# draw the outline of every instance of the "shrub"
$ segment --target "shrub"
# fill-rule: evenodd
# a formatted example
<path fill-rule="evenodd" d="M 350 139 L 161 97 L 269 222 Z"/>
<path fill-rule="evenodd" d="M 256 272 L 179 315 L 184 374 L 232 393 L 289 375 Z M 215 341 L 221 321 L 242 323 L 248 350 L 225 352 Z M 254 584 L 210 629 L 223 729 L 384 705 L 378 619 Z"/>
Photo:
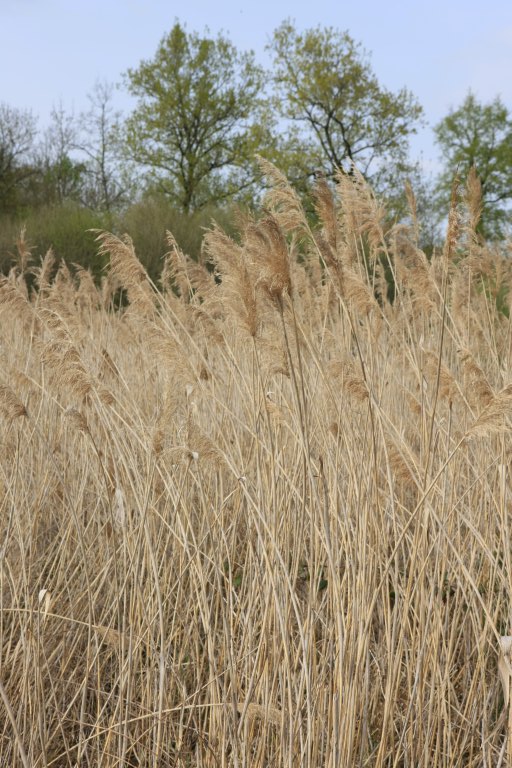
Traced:
<path fill-rule="evenodd" d="M 192 214 L 185 214 L 175 209 L 161 196 L 151 196 L 131 206 L 120 219 L 117 224 L 117 230 L 121 233 L 127 232 L 133 240 L 137 255 L 153 279 L 157 278 L 162 268 L 162 257 L 168 249 L 165 236 L 166 230 L 170 230 L 182 250 L 195 261 L 201 261 L 201 247 L 204 230 L 210 227 L 213 219 L 231 234 L 234 228 L 232 210 L 215 207 L 206 207 Z"/>
<path fill-rule="evenodd" d="M 107 224 L 104 216 L 81 207 L 63 205 L 65 206 L 46 207 L 31 211 L 24 217 L 4 217 L 0 224 L 0 271 L 7 272 L 16 260 L 16 244 L 21 228 L 25 228 L 27 241 L 32 250 L 32 256 L 38 260 L 51 246 L 57 260 L 65 260 L 68 264 L 76 263 L 91 271 L 97 279 L 106 260 L 99 256 L 94 232 L 89 230 L 104 229 Z"/>

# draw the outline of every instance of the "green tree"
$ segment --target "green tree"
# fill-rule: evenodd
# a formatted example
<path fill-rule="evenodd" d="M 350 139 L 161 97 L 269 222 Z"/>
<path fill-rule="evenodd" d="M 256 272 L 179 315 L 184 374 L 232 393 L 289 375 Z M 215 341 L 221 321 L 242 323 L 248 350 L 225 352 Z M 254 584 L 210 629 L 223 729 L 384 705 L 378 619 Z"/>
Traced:
<path fill-rule="evenodd" d="M 482 204 L 482 214 L 479 225 L 480 232 L 487 237 L 499 238 L 503 236 L 506 226 L 512 222 L 510 203 L 512 199 L 512 116 L 498 97 L 488 104 L 479 103 L 474 94 L 469 92 L 461 106 L 457 109 L 453 110 L 436 125 L 435 130 L 436 141 L 439 146 L 446 166 L 439 179 L 439 199 L 445 210 L 448 203 L 453 179 L 456 173 L 464 178 L 473 166 L 481 182 Z"/>
<path fill-rule="evenodd" d="M 263 117 L 261 94 L 264 84 L 264 71 L 255 64 L 253 53 L 240 53 L 227 38 L 221 35 L 214 39 L 188 32 L 177 22 L 168 35 L 163 38 L 153 60 L 142 62 L 138 68 L 127 70 L 126 81 L 129 91 L 139 101 L 126 126 L 126 143 L 131 157 L 149 170 L 151 182 L 177 207 L 187 213 L 209 204 L 222 202 L 248 189 L 255 178 L 254 154 L 264 143 L 267 131 Z"/>
<path fill-rule="evenodd" d="M 285 21 L 275 32 L 268 47 L 273 55 L 273 75 L 275 87 L 275 106 L 282 118 L 290 123 L 291 145 L 295 147 L 295 157 L 304 156 L 310 173 L 320 169 L 329 178 L 338 167 L 350 172 L 352 162 L 377 189 L 403 188 L 402 182 L 411 168 L 407 160 L 409 136 L 415 132 L 423 110 L 409 90 L 403 89 L 395 94 L 380 85 L 369 63 L 367 54 L 348 34 L 331 27 L 319 27 L 299 33 L 290 21 Z"/>

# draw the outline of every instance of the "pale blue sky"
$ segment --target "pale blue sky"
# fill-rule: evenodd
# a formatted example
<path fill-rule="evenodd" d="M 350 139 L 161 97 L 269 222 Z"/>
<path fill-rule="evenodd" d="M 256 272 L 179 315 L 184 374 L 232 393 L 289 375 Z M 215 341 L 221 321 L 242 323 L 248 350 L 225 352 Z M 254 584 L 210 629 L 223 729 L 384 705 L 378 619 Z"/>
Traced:
<path fill-rule="evenodd" d="M 263 0 L 249 3 L 242 0 L 183 0 L 179 3 L 159 0 L 0 0 L 0 100 L 16 107 L 31 108 L 44 125 L 52 106 L 61 102 L 66 110 L 78 112 L 87 106 L 86 96 L 97 79 L 119 82 L 124 71 L 153 56 L 160 40 L 178 18 L 191 31 L 203 32 L 207 25 L 212 33 L 223 30 L 240 49 L 253 48 L 261 62 L 265 61 L 264 47 L 274 29 L 286 18 L 294 19 L 299 30 L 319 25 L 345 29 L 370 52 L 373 67 L 382 84 L 393 90 L 407 85 L 423 105 L 427 122 L 434 125 L 452 107 L 458 106 L 470 87 L 483 102 L 499 95 L 512 110 L 512 0 L 432 0 L 428 2 L 389 0 Z M 423 153 L 426 168 L 436 167 L 437 150 L 433 146 L 431 130 L 428 126 L 413 143 L 413 154 Z M 128 108 L 128 98 L 121 92 L 115 96 L 118 108 Z"/>

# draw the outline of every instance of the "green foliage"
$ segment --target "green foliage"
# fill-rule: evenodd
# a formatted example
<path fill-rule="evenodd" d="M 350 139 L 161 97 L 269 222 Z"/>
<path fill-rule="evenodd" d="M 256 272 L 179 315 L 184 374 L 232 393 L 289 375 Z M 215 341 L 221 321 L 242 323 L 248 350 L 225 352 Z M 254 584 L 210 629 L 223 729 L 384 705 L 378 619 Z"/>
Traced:
<path fill-rule="evenodd" d="M 85 164 L 74 160 L 68 155 L 63 155 L 54 162 L 48 165 L 39 175 L 40 182 L 39 187 L 39 202 L 46 200 L 46 202 L 61 205 L 68 201 L 79 202 L 85 178 L 86 168 Z"/>
<path fill-rule="evenodd" d="M 127 232 L 132 238 L 137 255 L 153 279 L 156 281 L 162 270 L 162 258 L 168 250 L 165 231 L 170 230 L 183 251 L 195 260 L 200 260 L 202 241 L 205 229 L 211 226 L 213 219 L 227 232 L 233 234 L 233 210 L 206 206 L 199 211 L 187 214 L 174 208 L 164 196 L 159 196 L 149 196 L 128 208 L 117 224 L 117 229 L 121 232 Z"/>
<path fill-rule="evenodd" d="M 275 105 L 282 117 L 291 123 L 291 142 L 296 159 L 302 153 L 302 165 L 312 173 L 321 169 L 326 176 L 332 176 L 338 167 L 350 172 L 352 162 L 378 190 L 392 185 L 396 190 L 398 177 L 404 179 L 410 167 L 407 161 L 408 137 L 414 132 L 423 110 L 410 92 L 403 88 L 395 95 L 380 85 L 369 64 L 367 54 L 347 33 L 330 27 L 318 27 L 299 34 L 290 21 L 285 21 L 275 32 L 269 47 L 273 55 L 273 70 L 276 93 Z"/>
<path fill-rule="evenodd" d="M 264 144 L 267 135 L 260 96 L 264 81 L 264 71 L 256 65 L 253 53 L 239 53 L 229 40 L 220 35 L 214 39 L 188 32 L 177 22 L 169 34 L 162 40 L 153 60 L 142 62 L 138 68 L 128 70 L 126 78 L 129 92 L 139 100 L 126 125 L 126 143 L 132 159 L 148 168 L 152 181 L 175 207 L 186 213 L 227 200 L 249 188 L 254 180 L 254 152 Z"/>
<path fill-rule="evenodd" d="M 5 273 L 17 262 L 16 245 L 21 229 L 25 227 L 27 240 L 36 261 L 51 247 L 57 259 L 64 259 L 69 265 L 76 263 L 90 269 L 97 280 L 101 277 L 106 260 L 99 256 L 94 230 L 101 229 L 112 229 L 119 234 L 128 233 L 133 239 L 136 253 L 152 278 L 157 280 L 162 268 L 162 259 L 168 248 L 166 241 L 166 230 L 171 231 L 184 252 L 196 260 L 201 259 L 201 247 L 204 230 L 211 226 L 213 219 L 227 232 L 234 235 L 233 210 L 208 206 L 194 213 L 186 214 L 173 208 L 163 196 L 153 196 L 144 199 L 128 208 L 123 215 L 115 218 L 76 206 L 66 205 L 41 208 L 31 211 L 25 217 L 0 216 L 0 272 Z"/>
<path fill-rule="evenodd" d="M 469 92 L 461 106 L 457 109 L 450 112 L 435 128 L 436 140 L 440 148 L 445 164 L 444 170 L 439 179 L 439 205 L 445 208 L 449 199 L 453 178 L 457 172 L 460 177 L 465 177 L 474 166 L 481 183 L 482 203 L 483 208 L 478 230 L 484 236 L 490 238 L 502 237 L 508 224 L 512 223 L 512 215 L 509 205 L 512 198 L 512 116 L 498 97 L 488 104 L 479 103 L 474 94 Z"/>
<path fill-rule="evenodd" d="M 104 259 L 98 255 L 98 247 L 92 229 L 102 229 L 106 225 L 103 217 L 87 209 L 69 205 L 41 208 L 33 211 L 23 218 L 4 216 L 0 221 L 0 271 L 6 273 L 16 260 L 15 245 L 22 227 L 26 227 L 26 238 L 32 250 L 33 257 L 37 260 L 51 247 L 57 259 L 63 259 L 69 264 L 76 263 L 91 270 L 98 279 L 105 264 Z"/>

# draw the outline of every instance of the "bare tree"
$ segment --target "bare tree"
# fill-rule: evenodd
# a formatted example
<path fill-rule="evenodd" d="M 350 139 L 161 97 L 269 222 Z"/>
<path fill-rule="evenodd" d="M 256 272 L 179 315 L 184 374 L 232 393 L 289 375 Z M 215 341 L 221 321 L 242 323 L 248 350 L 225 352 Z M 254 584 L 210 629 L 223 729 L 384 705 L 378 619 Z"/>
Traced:
<path fill-rule="evenodd" d="M 29 110 L 15 109 L 3 103 L 0 106 L 0 210 L 10 210 L 16 207 L 20 189 L 27 180 L 37 172 L 33 160 L 34 143 L 37 132 L 37 120 Z"/>
<path fill-rule="evenodd" d="M 89 207 L 110 213 L 129 199 L 128 189 L 130 185 L 123 161 L 119 137 L 119 122 L 122 114 L 115 110 L 113 104 L 114 85 L 97 80 L 92 91 L 88 96 L 90 104 L 89 110 L 80 115 L 80 137 L 75 146 L 85 155 L 87 184 L 84 190 L 83 202 Z"/>
<path fill-rule="evenodd" d="M 74 115 L 65 111 L 63 105 L 60 103 L 52 108 L 51 121 L 45 132 L 39 150 L 39 164 L 43 178 L 43 187 L 46 193 L 47 202 L 61 203 L 71 200 L 76 202 L 80 201 L 85 169 L 85 164 L 75 156 L 78 140 L 78 123 Z"/>

